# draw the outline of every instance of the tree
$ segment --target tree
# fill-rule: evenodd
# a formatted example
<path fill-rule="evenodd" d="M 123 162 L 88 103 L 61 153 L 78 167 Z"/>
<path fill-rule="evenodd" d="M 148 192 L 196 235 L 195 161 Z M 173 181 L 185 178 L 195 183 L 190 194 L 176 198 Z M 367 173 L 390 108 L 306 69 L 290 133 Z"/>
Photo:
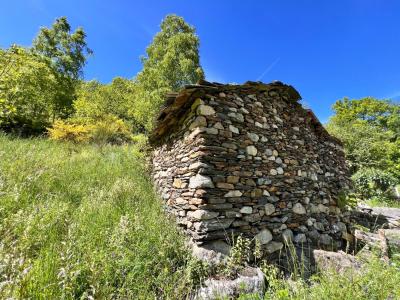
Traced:
<path fill-rule="evenodd" d="M 400 108 L 399 104 L 384 100 L 380 100 L 370 97 L 360 99 L 354 99 L 352 100 L 345 98 L 336 102 L 333 106 L 335 114 L 327 124 L 327 128 L 330 133 L 342 140 L 351 170 L 354 175 L 356 185 L 364 189 L 369 186 L 375 189 L 378 183 L 392 183 L 395 181 L 400 182 Z"/>
<path fill-rule="evenodd" d="M 56 108 L 54 102 L 57 92 L 58 84 L 55 73 L 51 67 L 51 61 L 24 48 L 16 46 L 6 50 L 0 49 L 0 127 L 4 129 L 15 130 L 25 133 L 41 132 L 49 123 L 50 117 Z"/>
<path fill-rule="evenodd" d="M 33 42 L 33 49 L 35 52 L 50 58 L 53 62 L 55 67 L 59 73 L 68 78 L 77 79 L 81 78 L 83 73 L 82 70 L 86 63 L 88 54 L 92 54 L 92 50 L 88 48 L 86 41 L 86 34 L 82 28 L 78 28 L 75 32 L 71 33 L 71 27 L 65 16 L 56 19 L 51 28 L 44 27 L 40 29 L 39 33 Z"/>
<path fill-rule="evenodd" d="M 65 16 L 55 20 L 51 28 L 41 28 L 37 36 L 34 40 L 32 50 L 36 53 L 50 59 L 59 83 L 57 94 L 55 98 L 55 102 L 57 109 L 54 111 L 53 120 L 57 117 L 66 117 L 71 113 L 72 105 L 75 98 L 75 89 L 78 83 L 78 79 L 82 78 L 83 74 L 83 67 L 85 66 L 88 55 L 92 54 L 92 50 L 88 48 L 86 41 L 86 34 L 82 28 L 75 29 L 75 32 L 71 32 L 71 27 Z"/>
<path fill-rule="evenodd" d="M 135 127 L 137 125 L 135 121 L 128 113 L 129 109 L 135 105 L 134 102 L 135 86 L 133 81 L 116 76 L 110 84 L 102 84 L 95 80 L 81 83 L 78 89 L 77 98 L 73 105 L 75 110 L 74 118 L 83 120 L 84 118 L 89 122 L 104 118 L 107 116 L 114 116 L 119 119 L 121 119 Z"/>
<path fill-rule="evenodd" d="M 147 130 L 151 130 L 154 117 L 160 108 L 164 100 L 164 97 L 167 92 L 176 91 L 186 84 L 194 83 L 204 78 L 204 73 L 200 65 L 199 58 L 199 38 L 195 33 L 195 29 L 184 21 L 184 19 L 175 15 L 169 15 L 161 22 L 161 31 L 156 34 L 151 44 L 146 50 L 147 56 L 142 58 L 143 68 L 136 78 L 137 89 L 136 94 L 138 104 L 131 110 L 136 119 L 144 125 Z"/>

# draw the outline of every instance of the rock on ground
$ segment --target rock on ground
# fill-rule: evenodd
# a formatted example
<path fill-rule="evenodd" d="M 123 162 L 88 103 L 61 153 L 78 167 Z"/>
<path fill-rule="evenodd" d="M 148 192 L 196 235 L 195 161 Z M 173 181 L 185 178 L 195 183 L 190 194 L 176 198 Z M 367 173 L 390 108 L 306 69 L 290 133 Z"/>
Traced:
<path fill-rule="evenodd" d="M 344 271 L 349 269 L 360 270 L 361 264 L 354 256 L 341 251 L 337 252 L 326 251 L 322 250 L 313 250 L 313 254 L 317 268 L 321 270 L 332 269 L 339 273 L 343 273 Z"/>
<path fill-rule="evenodd" d="M 259 268 L 253 268 L 247 267 L 239 274 L 238 278 L 230 280 L 231 279 L 210 279 L 206 280 L 203 286 L 198 291 L 194 299 L 199 300 L 226 299 L 230 299 L 235 298 L 240 295 L 247 294 L 257 294 L 262 297 L 265 287 L 265 280 L 264 275 Z"/>

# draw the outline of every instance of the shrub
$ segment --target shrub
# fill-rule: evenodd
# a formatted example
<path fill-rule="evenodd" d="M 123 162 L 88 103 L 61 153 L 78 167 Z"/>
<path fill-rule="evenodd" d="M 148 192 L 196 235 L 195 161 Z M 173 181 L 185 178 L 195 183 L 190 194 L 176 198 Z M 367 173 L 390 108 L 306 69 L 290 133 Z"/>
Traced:
<path fill-rule="evenodd" d="M 132 140 L 132 136 L 131 131 L 124 121 L 113 116 L 106 116 L 106 117 L 96 122 L 91 126 L 90 135 L 90 139 L 93 143 L 100 144 L 121 144 L 129 142 Z"/>
<path fill-rule="evenodd" d="M 370 198 L 375 197 L 383 199 L 389 199 L 391 196 L 391 188 L 396 185 L 397 181 L 395 177 L 390 173 L 385 171 L 372 168 L 367 168 L 358 170 L 352 177 L 354 183 L 356 191 L 360 193 L 363 198 Z"/>
<path fill-rule="evenodd" d="M 146 135 L 142 134 L 137 134 L 132 137 L 132 142 L 136 144 L 139 150 L 140 149 L 145 149 L 147 147 L 148 143 L 148 137 Z"/>
<path fill-rule="evenodd" d="M 48 128 L 48 132 L 51 139 L 56 140 L 67 141 L 75 143 L 82 143 L 90 141 L 90 135 L 91 127 L 87 125 L 75 124 L 71 124 L 60 120 L 56 120 L 53 125 L 52 128 Z"/>
<path fill-rule="evenodd" d="M 56 140 L 67 141 L 75 143 L 94 143 L 99 145 L 108 144 L 123 144 L 132 141 L 132 135 L 130 129 L 124 121 L 113 116 L 107 116 L 96 122 L 86 122 L 78 119 L 67 121 L 56 121 L 51 128 L 47 128 L 51 139 Z"/>

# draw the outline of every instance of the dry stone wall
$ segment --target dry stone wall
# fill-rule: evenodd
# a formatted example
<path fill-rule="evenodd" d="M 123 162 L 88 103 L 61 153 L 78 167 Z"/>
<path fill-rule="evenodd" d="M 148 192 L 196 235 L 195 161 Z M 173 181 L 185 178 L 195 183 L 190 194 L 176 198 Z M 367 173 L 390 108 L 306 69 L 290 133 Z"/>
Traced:
<path fill-rule="evenodd" d="M 243 85 L 206 84 L 186 87 L 181 93 L 169 95 L 166 105 L 161 113 L 151 139 L 154 148 L 153 161 L 153 175 L 156 186 L 165 202 L 166 209 L 177 218 L 177 222 L 182 226 L 196 243 L 202 244 L 211 241 L 228 239 L 239 234 L 257 239 L 269 254 L 281 249 L 284 241 L 289 239 L 298 244 L 306 243 L 325 248 L 342 247 L 342 238 L 346 238 L 348 218 L 342 213 L 338 205 L 340 193 L 349 187 L 348 175 L 341 143 L 328 134 L 311 111 L 304 109 L 298 102 L 300 96 L 294 88 L 278 82 L 267 84 L 249 82 Z"/>

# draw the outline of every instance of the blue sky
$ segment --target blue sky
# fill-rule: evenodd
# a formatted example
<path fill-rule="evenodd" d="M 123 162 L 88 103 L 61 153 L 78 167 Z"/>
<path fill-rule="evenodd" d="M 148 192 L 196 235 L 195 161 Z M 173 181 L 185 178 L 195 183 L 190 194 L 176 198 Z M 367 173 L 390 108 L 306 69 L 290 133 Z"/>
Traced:
<path fill-rule="evenodd" d="M 140 57 L 156 32 L 163 17 L 172 12 L 184 17 L 186 21 L 195 26 L 201 42 L 200 52 L 202 64 L 208 80 L 212 81 L 241 83 L 250 80 L 261 80 L 267 82 L 279 80 L 292 85 L 299 91 L 307 105 L 312 108 L 323 123 L 331 114 L 330 106 L 338 99 L 343 97 L 358 98 L 366 96 L 400 99 L 400 1 L 378 0 L 319 1 L 315 0 L 269 1 L 207 1 L 149 0 L 145 1 L 43 0 L 0 0 L 0 47 L 7 47 L 13 43 L 29 46 L 41 26 L 50 26 L 56 17 L 67 16 L 72 26 L 83 26 L 88 36 L 88 44 L 94 51 L 94 56 L 90 58 L 85 69 L 85 78 L 108 82 L 115 76 L 133 77 L 141 68 Z"/>

